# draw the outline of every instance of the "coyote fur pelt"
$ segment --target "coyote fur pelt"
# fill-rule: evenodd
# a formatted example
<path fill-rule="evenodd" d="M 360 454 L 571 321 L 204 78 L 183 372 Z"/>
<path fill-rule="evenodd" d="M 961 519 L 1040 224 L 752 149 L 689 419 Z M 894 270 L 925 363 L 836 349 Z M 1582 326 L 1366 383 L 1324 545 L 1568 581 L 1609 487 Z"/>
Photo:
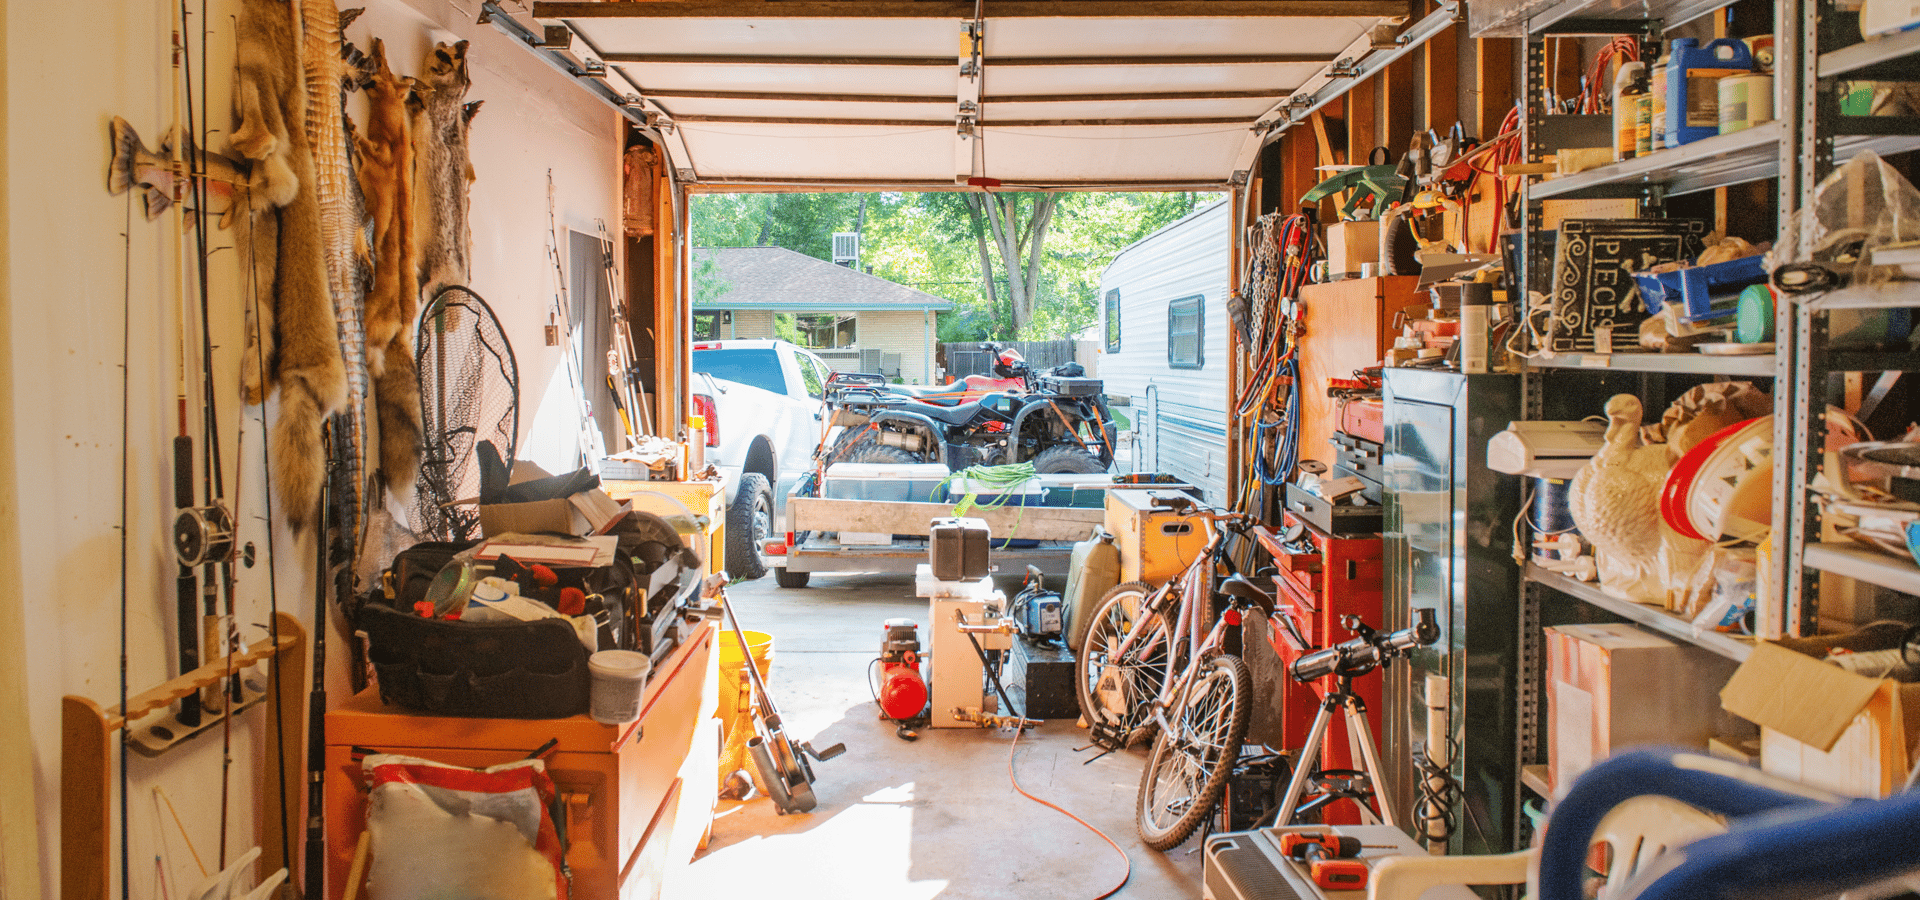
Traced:
<path fill-rule="evenodd" d="M 452 45 L 438 43 L 426 60 L 422 104 L 413 121 L 416 173 L 414 223 L 422 300 L 430 301 L 445 286 L 470 284 L 470 234 L 468 223 L 469 186 L 476 176 L 469 160 L 468 127 L 480 104 L 462 104 L 471 83 L 465 57 L 469 42 L 461 41 Z"/>
<path fill-rule="evenodd" d="M 413 323 L 418 307 L 413 231 L 414 148 L 411 137 L 410 106 L 415 95 L 413 80 L 395 75 L 387 64 L 382 40 L 374 39 L 369 57 L 373 70 L 365 91 L 370 105 L 365 133 L 357 137 L 359 183 L 373 224 L 374 270 L 366 302 L 368 363 L 373 382 L 379 436 L 380 482 L 407 502 L 418 474 L 420 455 L 420 407 L 413 355 Z"/>
<path fill-rule="evenodd" d="M 313 519 L 326 471 L 320 431 L 326 417 L 343 409 L 349 395 L 320 231 L 320 200 L 317 195 L 313 150 L 306 136 L 306 87 L 297 62 L 298 43 L 290 4 L 284 0 L 245 0 L 241 21 L 235 108 L 239 122 L 231 143 L 236 150 L 256 162 L 253 191 L 279 208 L 262 214 L 278 216 L 277 228 L 252 228 L 256 264 L 271 264 L 272 303 L 259 305 L 259 341 L 250 346 L 242 367 L 243 389 L 248 403 L 259 403 L 278 385 L 281 409 L 270 440 L 276 492 L 291 525 L 298 530 Z"/>

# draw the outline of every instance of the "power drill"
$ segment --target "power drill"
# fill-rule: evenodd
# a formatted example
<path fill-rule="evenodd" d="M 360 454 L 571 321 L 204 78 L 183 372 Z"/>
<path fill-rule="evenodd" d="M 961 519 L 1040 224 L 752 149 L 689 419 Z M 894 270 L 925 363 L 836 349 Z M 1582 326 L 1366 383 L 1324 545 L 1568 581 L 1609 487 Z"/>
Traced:
<path fill-rule="evenodd" d="M 1280 848 L 1282 853 L 1303 863 L 1309 876 L 1317 886 L 1332 890 L 1364 890 L 1368 881 L 1368 867 L 1357 858 L 1363 846 L 1358 838 L 1323 832 L 1297 832 L 1280 835 Z"/>

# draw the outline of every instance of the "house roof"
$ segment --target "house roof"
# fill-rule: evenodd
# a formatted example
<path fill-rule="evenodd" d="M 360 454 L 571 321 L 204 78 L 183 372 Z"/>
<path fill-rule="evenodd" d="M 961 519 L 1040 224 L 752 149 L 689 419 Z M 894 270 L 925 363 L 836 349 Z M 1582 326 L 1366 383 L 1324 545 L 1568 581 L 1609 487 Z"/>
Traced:
<path fill-rule="evenodd" d="M 908 310 L 950 310 L 954 304 L 944 298 L 780 247 L 752 247 L 744 248 L 693 248 L 695 267 L 708 258 L 716 262 L 727 291 L 698 307 L 714 309 L 769 309 L 803 311 Z"/>

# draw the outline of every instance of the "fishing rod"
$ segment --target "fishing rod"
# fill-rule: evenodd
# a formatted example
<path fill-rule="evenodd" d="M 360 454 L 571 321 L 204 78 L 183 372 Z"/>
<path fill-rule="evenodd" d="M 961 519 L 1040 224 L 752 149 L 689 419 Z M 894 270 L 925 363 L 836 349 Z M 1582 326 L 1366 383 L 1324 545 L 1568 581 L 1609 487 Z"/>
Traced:
<path fill-rule="evenodd" d="M 129 694 L 129 646 L 128 623 L 129 591 L 129 512 L 128 493 L 131 446 L 130 442 L 131 261 L 132 193 L 129 191 L 123 235 L 123 269 L 122 450 L 120 497 L 119 550 L 120 582 L 118 707 L 123 710 L 127 709 Z M 126 742 L 127 729 L 120 729 L 121 745 L 118 762 L 118 789 L 120 813 L 120 868 L 122 900 L 130 900 L 130 835 L 128 791 L 130 782 L 128 753 Z"/>
<path fill-rule="evenodd" d="M 207 1 L 201 0 L 197 33 L 202 68 L 199 76 L 200 104 L 194 103 L 193 41 L 187 37 L 194 21 L 187 0 L 180 0 L 185 110 L 184 132 L 187 136 L 190 173 L 187 186 L 193 201 L 201 390 L 201 489 L 199 506 L 183 509 L 176 515 L 175 545 L 184 562 L 202 567 L 203 649 L 221 646 L 230 667 L 222 686 L 210 687 L 202 698 L 203 708 L 211 703 L 221 711 L 222 747 L 218 867 L 224 868 L 228 860 L 228 830 L 232 757 L 231 740 L 232 715 L 242 697 L 240 681 L 234 675 L 231 661 L 237 642 L 232 558 L 234 527 L 224 502 L 224 473 L 213 372 L 207 205 L 207 132 L 200 114 L 207 110 Z"/>
<path fill-rule="evenodd" d="M 334 550 L 340 539 L 341 524 L 335 506 L 334 481 L 343 474 L 339 454 L 338 415 L 324 425 L 322 439 L 329 449 L 329 478 L 323 479 L 315 538 L 316 568 L 312 639 L 312 679 L 309 698 L 307 761 L 307 809 L 303 872 L 303 896 L 308 900 L 319 900 L 324 894 L 324 825 L 325 721 L 327 702 L 325 679 L 330 590 L 329 578 Z"/>
<path fill-rule="evenodd" d="M 601 246 L 601 261 L 610 309 L 610 324 L 611 340 L 607 355 L 609 371 L 609 384 L 616 402 L 627 417 L 627 435 L 631 444 L 631 438 L 652 435 L 651 413 L 646 404 L 644 391 L 640 389 L 638 372 L 634 356 L 632 336 L 614 257 L 615 244 L 603 219 L 595 219 Z"/>

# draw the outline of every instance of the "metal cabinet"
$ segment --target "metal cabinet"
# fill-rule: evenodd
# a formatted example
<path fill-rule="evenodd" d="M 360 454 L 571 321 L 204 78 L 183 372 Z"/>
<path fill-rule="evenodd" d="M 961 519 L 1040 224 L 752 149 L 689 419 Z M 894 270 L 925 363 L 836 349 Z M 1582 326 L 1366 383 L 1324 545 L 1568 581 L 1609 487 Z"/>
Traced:
<path fill-rule="evenodd" d="M 1411 608 L 1434 608 L 1444 636 L 1437 644 L 1416 653 L 1410 666 L 1391 667 L 1382 686 L 1388 715 L 1382 749 L 1386 783 L 1399 809 L 1410 809 L 1416 794 L 1413 748 L 1425 740 L 1428 674 L 1448 678 L 1447 707 L 1458 752 L 1450 770 L 1466 789 L 1455 809 L 1451 852 L 1486 853 L 1513 849 L 1519 820 L 1517 728 L 1522 636 L 1532 624 L 1520 621 L 1518 572 L 1511 554 L 1511 526 L 1519 506 L 1518 486 L 1485 467 L 1487 438 L 1520 416 L 1517 375 L 1473 375 L 1414 369 L 1385 370 L 1385 628 L 1404 628 L 1412 621 Z"/>

